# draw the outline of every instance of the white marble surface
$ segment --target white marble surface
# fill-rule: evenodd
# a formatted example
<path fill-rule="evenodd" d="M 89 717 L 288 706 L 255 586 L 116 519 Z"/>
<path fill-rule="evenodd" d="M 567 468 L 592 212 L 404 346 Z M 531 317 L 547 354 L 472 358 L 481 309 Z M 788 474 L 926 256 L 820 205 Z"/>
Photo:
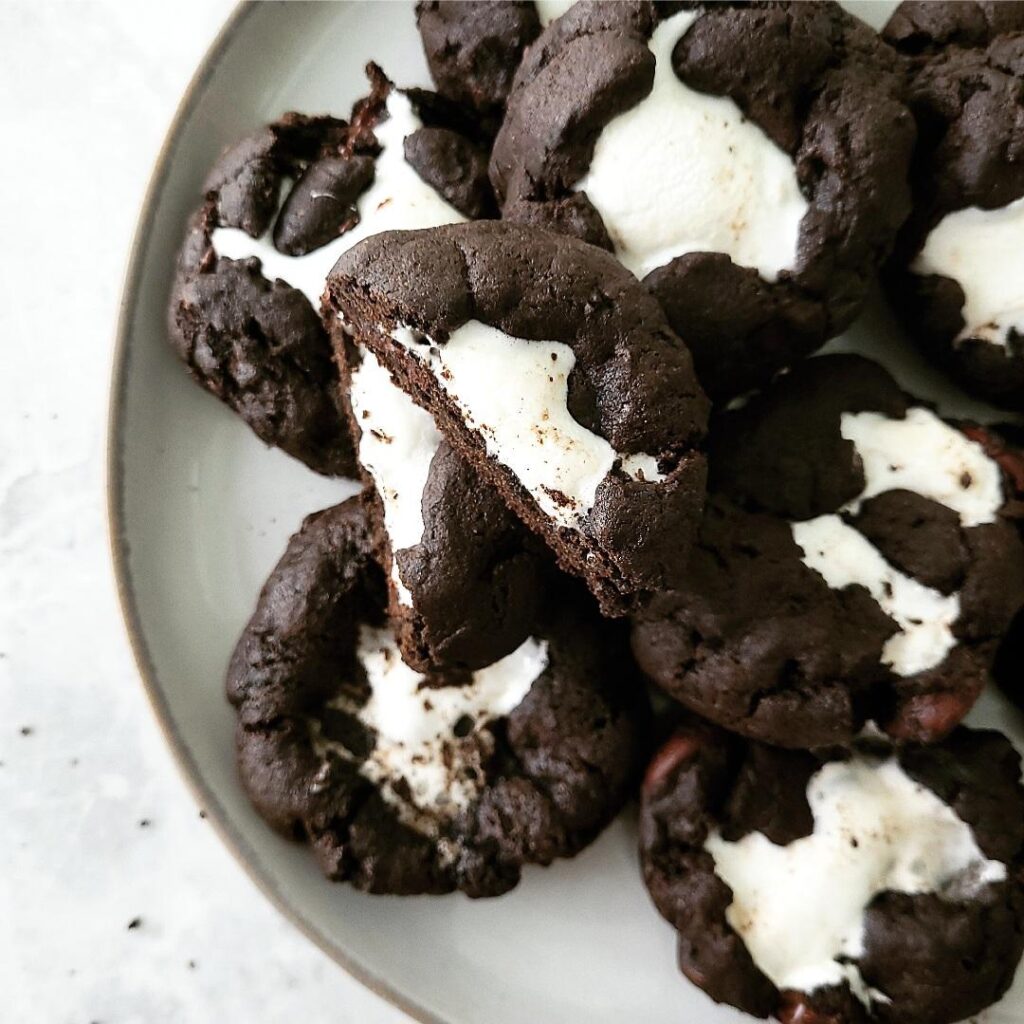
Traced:
<path fill-rule="evenodd" d="M 0 0 L 0 117 L 5 139 L 0 167 L 0 235 L 5 241 L 0 267 L 0 948 L 0 1020 L 27 1024 L 202 1024 L 223 1021 L 390 1024 L 407 1019 L 358 985 L 281 919 L 225 851 L 179 779 L 142 691 L 121 625 L 107 552 L 103 464 L 109 363 L 124 262 L 150 168 L 189 75 L 231 7 L 229 0 L 192 0 L 150 5 L 129 0 Z"/>

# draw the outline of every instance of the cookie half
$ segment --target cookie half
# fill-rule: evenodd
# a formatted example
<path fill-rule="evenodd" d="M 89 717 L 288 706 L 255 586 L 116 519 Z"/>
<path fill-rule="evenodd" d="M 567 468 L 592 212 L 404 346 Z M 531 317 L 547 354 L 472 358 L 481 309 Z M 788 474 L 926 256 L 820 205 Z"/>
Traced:
<path fill-rule="evenodd" d="M 195 380 L 240 414 L 264 442 L 287 451 L 321 473 L 354 475 L 355 467 L 328 336 L 318 314 L 327 273 L 342 251 L 379 230 L 452 222 L 496 212 L 486 176 L 486 153 L 469 136 L 473 123 L 439 98 L 420 91 L 399 92 L 374 65 L 369 66 L 371 94 L 355 105 L 350 120 L 289 114 L 224 152 L 206 180 L 204 204 L 192 219 L 180 256 L 169 309 L 171 343 Z"/>
<path fill-rule="evenodd" d="M 870 720 L 898 738 L 928 742 L 943 737 L 966 714 L 989 679 L 995 650 L 1024 599 L 1024 549 L 1018 531 L 1021 509 L 1012 480 L 986 444 L 983 428 L 950 424 L 903 392 L 881 367 L 861 357 L 835 355 L 808 359 L 742 408 L 719 415 L 711 431 L 709 501 L 684 587 L 654 596 L 634 620 L 633 653 L 651 678 L 690 709 L 736 732 L 782 746 L 808 748 L 851 741 Z"/>
<path fill-rule="evenodd" d="M 506 218 L 547 225 L 607 246 L 660 299 L 672 324 L 691 348 L 701 383 L 714 400 L 746 392 L 850 325 L 909 208 L 908 168 L 914 135 L 914 123 L 902 100 L 901 61 L 873 31 L 832 3 L 718 3 L 677 8 L 645 3 L 578 3 L 549 27 L 527 51 L 513 84 L 505 120 L 492 149 L 490 172 Z"/>
<path fill-rule="evenodd" d="M 572 239 L 505 223 L 479 222 L 418 232 L 394 232 L 372 238 L 343 256 L 331 273 L 328 296 L 331 314 L 340 315 L 358 343 L 369 349 L 416 402 L 428 410 L 455 450 L 490 480 L 521 519 L 548 543 L 565 570 L 581 575 L 609 613 L 620 613 L 640 592 L 662 588 L 681 579 L 703 499 L 705 464 L 701 449 L 708 404 L 695 379 L 688 350 L 668 326 L 658 305 L 608 253 Z"/>
<path fill-rule="evenodd" d="M 1024 4 L 938 3 L 901 5 L 885 29 L 886 37 L 914 58 L 907 95 L 920 129 L 913 167 L 914 211 L 901 231 L 886 279 L 891 301 L 920 347 L 967 390 L 1013 410 L 1024 411 Z"/>
<path fill-rule="evenodd" d="M 527 639 L 543 605 L 545 592 L 555 571 L 548 552 L 507 507 L 495 489 L 442 436 L 431 416 L 400 389 L 373 353 L 357 345 L 337 319 L 332 328 L 360 469 L 374 496 L 371 503 L 378 560 L 388 574 L 389 612 L 405 661 L 415 669 L 480 669 L 509 654 Z"/>
<path fill-rule="evenodd" d="M 745 742 L 706 727 L 692 727 L 675 735 L 651 762 L 643 787 L 640 844 L 645 882 L 658 910 L 678 932 L 679 969 L 711 997 L 759 1017 L 775 1016 L 785 1024 L 953 1024 L 996 1002 L 1009 988 L 1024 946 L 1024 793 L 1020 781 L 1020 756 L 1000 733 L 959 729 L 939 746 L 903 749 L 863 748 L 842 754 L 818 756 Z"/>
<path fill-rule="evenodd" d="M 255 612 L 235 650 L 228 674 L 228 694 L 237 711 L 237 754 L 242 783 L 260 814 L 281 833 L 309 841 L 326 876 L 374 893 L 440 893 L 458 889 L 474 896 L 498 895 L 516 885 L 524 863 L 544 864 L 579 851 L 616 815 L 632 784 L 641 743 L 643 713 L 625 639 L 572 596 L 563 595 L 533 634 L 510 655 L 476 673 L 419 674 L 404 663 L 385 618 L 385 580 L 374 559 L 372 529 L 361 500 L 356 498 L 308 518 L 266 583 Z"/>

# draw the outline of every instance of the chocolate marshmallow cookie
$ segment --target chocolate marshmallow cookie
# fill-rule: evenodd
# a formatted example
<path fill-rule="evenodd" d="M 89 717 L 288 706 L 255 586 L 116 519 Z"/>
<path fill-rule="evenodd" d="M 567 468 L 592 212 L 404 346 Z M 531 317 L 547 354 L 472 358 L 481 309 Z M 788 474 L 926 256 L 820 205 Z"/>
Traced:
<path fill-rule="evenodd" d="M 633 782 L 643 720 L 633 668 L 620 632 L 595 618 L 585 594 L 563 595 L 529 638 L 507 657 L 474 673 L 420 674 L 405 664 L 385 619 L 385 582 L 372 556 L 373 538 L 360 498 L 309 517 L 267 582 L 254 615 L 235 650 L 228 676 L 228 694 L 237 711 L 237 756 L 243 784 L 260 814 L 281 833 L 309 841 L 326 876 L 375 893 L 440 893 L 459 889 L 473 896 L 499 895 L 517 883 L 522 865 L 573 855 L 593 839 L 616 813 Z"/>
<path fill-rule="evenodd" d="M 675 328 L 691 348 L 701 383 L 715 400 L 743 393 L 850 324 L 909 207 L 907 173 L 915 128 L 901 97 L 900 59 L 866 26 L 831 3 L 719 3 L 676 8 L 638 2 L 580 3 L 554 22 L 528 50 L 514 81 L 504 123 L 492 151 L 490 172 L 506 218 L 550 225 L 609 248 L 659 298 Z"/>
<path fill-rule="evenodd" d="M 381 229 L 448 223 L 495 212 L 486 176 L 486 155 L 467 135 L 466 118 L 432 94 L 397 91 L 378 69 L 370 65 L 371 95 L 355 105 L 351 120 L 289 114 L 225 151 L 206 180 L 204 204 L 193 218 L 181 252 L 169 310 L 170 340 L 195 379 L 237 411 L 264 442 L 282 448 L 320 473 L 353 475 L 354 466 L 328 337 L 319 317 L 319 303 L 328 271 L 343 250 Z"/>
<path fill-rule="evenodd" d="M 643 788 L 640 844 L 645 881 L 657 909 L 678 932 L 679 969 L 711 997 L 759 1017 L 775 1016 L 785 1024 L 946 1024 L 966 1019 L 999 999 L 1009 987 L 1024 946 L 1024 794 L 1020 781 L 1020 756 L 999 732 L 958 729 L 941 745 L 895 751 L 876 746 L 822 757 L 742 741 L 705 727 L 693 727 L 674 736 L 652 761 Z"/>
<path fill-rule="evenodd" d="M 899 237 L 886 278 L 892 302 L 921 348 L 968 390 L 1007 407 L 1024 411 L 1024 3 L 902 4 L 885 28 L 886 37 L 913 57 L 908 99 L 919 125 L 919 141 L 913 167 L 914 209 Z"/>
<path fill-rule="evenodd" d="M 835 355 L 808 359 L 742 408 L 719 416 L 711 431 L 709 501 L 684 588 L 654 596 L 634 620 L 633 653 L 650 677 L 690 709 L 736 732 L 785 747 L 809 748 L 850 742 L 870 720 L 897 738 L 927 742 L 941 738 L 965 715 L 989 678 L 996 647 L 1024 600 L 1024 550 L 1015 521 L 1022 509 L 998 459 L 987 452 L 984 429 L 947 423 L 904 393 L 880 366 L 860 357 Z"/>
<path fill-rule="evenodd" d="M 471 670 L 482 668 L 511 653 L 527 639 L 541 608 L 544 591 L 554 570 L 543 544 L 529 533 L 496 492 L 442 437 L 430 415 L 390 381 L 392 377 L 371 352 L 355 345 L 336 319 L 332 327 L 360 468 L 373 493 L 371 504 L 377 558 L 388 574 L 389 612 L 405 662 L 418 670 L 445 668 Z"/>
<path fill-rule="evenodd" d="M 395 232 L 370 239 L 341 258 L 329 278 L 328 303 L 361 345 L 370 350 L 407 392 L 430 413 L 455 450 L 496 487 L 525 523 L 545 539 L 565 569 L 583 577 L 609 613 L 620 613 L 640 593 L 676 584 L 683 579 L 688 546 L 697 526 L 704 490 L 705 462 L 701 450 L 708 405 L 694 377 L 689 353 L 667 324 L 659 306 L 609 254 L 578 241 L 509 224 L 480 222 L 417 232 Z"/>

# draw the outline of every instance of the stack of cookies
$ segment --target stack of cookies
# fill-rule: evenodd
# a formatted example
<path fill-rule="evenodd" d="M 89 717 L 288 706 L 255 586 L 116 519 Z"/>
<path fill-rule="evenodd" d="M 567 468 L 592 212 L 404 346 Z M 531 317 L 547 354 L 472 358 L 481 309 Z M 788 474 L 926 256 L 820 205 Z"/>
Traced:
<path fill-rule="evenodd" d="M 268 579 L 227 671 L 241 779 L 260 814 L 277 830 L 309 843 L 325 875 L 375 893 L 499 895 L 518 884 L 523 866 L 576 855 L 638 794 L 640 801 L 639 865 L 655 906 L 678 932 L 680 970 L 714 999 L 787 1024 L 946 1024 L 974 1014 L 1006 993 L 1024 948 L 1024 800 L 1019 757 L 1006 737 L 960 724 L 987 685 L 1019 690 L 1024 643 L 1024 461 L 1013 416 L 1024 412 L 1024 3 L 902 3 L 880 36 L 834 3 L 444 2 L 419 3 L 416 18 L 437 92 L 396 86 L 376 64 L 349 118 L 289 113 L 226 150 L 212 170 L 182 247 L 170 308 L 170 339 L 194 378 L 243 417 L 259 437 L 323 473 L 361 479 L 360 495 L 308 517 Z M 999 426 L 947 420 L 864 355 L 817 351 L 850 326 L 879 275 L 915 343 L 964 388 L 1003 407 Z"/>

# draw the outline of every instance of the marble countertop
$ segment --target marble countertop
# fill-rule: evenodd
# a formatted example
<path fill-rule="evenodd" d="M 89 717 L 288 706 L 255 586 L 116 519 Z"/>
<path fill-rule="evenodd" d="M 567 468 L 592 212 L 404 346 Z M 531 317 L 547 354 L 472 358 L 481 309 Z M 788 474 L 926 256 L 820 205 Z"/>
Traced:
<path fill-rule="evenodd" d="M 279 917 L 223 847 L 177 774 L 138 679 L 117 606 L 107 546 L 104 480 L 107 389 L 118 300 L 127 253 L 147 179 L 175 106 L 195 66 L 233 4 L 228 0 L 143 4 L 127 0 L 1 0 L 0 5 L 0 117 L 8 142 L 0 170 L 0 232 L 6 241 L 0 276 L 0 812 L 0 982 L 4 1020 L 36 1024 L 203 1024 L 223 1021 L 392 1024 L 408 1019 L 359 986 Z"/>

